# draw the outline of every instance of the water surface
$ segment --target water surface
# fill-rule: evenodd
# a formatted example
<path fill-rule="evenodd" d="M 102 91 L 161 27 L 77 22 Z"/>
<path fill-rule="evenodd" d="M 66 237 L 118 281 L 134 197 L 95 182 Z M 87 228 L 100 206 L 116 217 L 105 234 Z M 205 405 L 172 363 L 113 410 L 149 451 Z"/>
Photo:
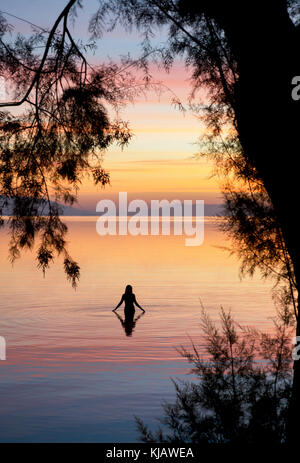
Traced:
<path fill-rule="evenodd" d="M 133 442 L 138 440 L 133 415 L 138 415 L 152 426 L 161 414 L 161 402 L 174 399 L 174 390 L 169 377 L 187 379 L 188 366 L 175 349 L 181 345 L 190 346 L 190 337 L 202 350 L 203 342 L 199 329 L 200 299 L 213 319 L 217 319 L 221 305 L 226 309 L 231 309 L 237 321 L 264 329 L 270 329 L 274 309 L 269 290 L 271 285 L 257 277 L 240 281 L 237 260 L 218 247 L 231 245 L 219 230 L 215 219 L 206 218 L 204 244 L 198 247 L 185 247 L 183 236 L 112 236 L 100 237 L 96 232 L 95 217 L 66 218 L 69 229 L 69 252 L 81 265 L 81 280 L 75 292 L 66 281 L 59 258 L 44 277 L 36 267 L 33 253 L 28 252 L 12 267 L 8 260 L 8 236 L 5 230 L 0 231 L 0 335 L 5 337 L 7 345 L 7 360 L 0 363 L 0 440 L 24 442 Z M 136 323 L 131 336 L 127 336 L 121 322 L 112 311 L 120 299 L 126 284 L 132 284 L 138 301 L 147 311 Z M 123 316 L 123 307 L 117 310 Z"/>

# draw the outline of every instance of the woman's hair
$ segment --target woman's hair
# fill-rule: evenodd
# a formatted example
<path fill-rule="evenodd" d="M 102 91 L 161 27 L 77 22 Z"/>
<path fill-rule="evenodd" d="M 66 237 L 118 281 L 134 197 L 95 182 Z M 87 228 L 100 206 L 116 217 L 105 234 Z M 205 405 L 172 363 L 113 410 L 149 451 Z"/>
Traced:
<path fill-rule="evenodd" d="M 125 293 L 128 294 L 132 294 L 132 286 L 131 285 L 127 285 L 125 289 Z"/>

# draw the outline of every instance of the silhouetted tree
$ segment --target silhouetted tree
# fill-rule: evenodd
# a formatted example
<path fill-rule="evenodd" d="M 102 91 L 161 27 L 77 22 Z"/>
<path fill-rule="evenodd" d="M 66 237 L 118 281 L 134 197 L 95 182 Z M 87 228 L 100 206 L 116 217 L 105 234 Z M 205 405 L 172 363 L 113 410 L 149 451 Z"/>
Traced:
<path fill-rule="evenodd" d="M 233 196 L 232 189 L 227 195 L 227 204 L 241 211 L 245 204 L 261 215 L 256 218 L 263 219 L 264 240 L 257 240 L 262 246 L 253 245 L 250 255 L 248 251 L 251 223 L 247 220 L 248 232 L 244 234 L 242 242 L 247 255 L 247 265 L 260 265 L 263 256 L 267 255 L 270 263 L 278 264 L 284 252 L 284 274 L 287 268 L 289 282 L 294 284 L 292 290 L 298 290 L 300 278 L 300 245 L 294 219 L 294 202 L 298 195 L 298 172 L 296 167 L 295 154 L 299 148 L 298 127 L 299 103 L 291 98 L 292 80 L 299 72 L 297 57 L 299 38 L 299 13 L 297 0 L 255 1 L 246 3 L 235 0 L 220 2 L 209 0 L 198 2 L 175 0 L 100 0 L 98 9 L 90 23 L 90 31 L 94 37 L 100 36 L 105 27 L 111 29 L 119 22 L 129 28 L 136 26 L 144 35 L 144 54 L 148 55 L 152 50 L 150 42 L 158 27 L 167 32 L 168 38 L 162 55 L 165 66 L 169 69 L 177 55 L 183 55 L 192 72 L 194 87 L 193 108 L 203 114 L 214 138 L 231 132 L 233 143 L 238 139 L 244 172 L 263 186 L 255 192 L 255 202 L 249 202 L 249 196 Z M 42 115 L 46 121 L 53 108 L 76 100 L 74 96 L 87 83 L 86 62 L 82 51 L 74 41 L 67 26 L 67 19 L 76 0 L 67 3 L 44 42 L 45 52 L 36 64 L 36 55 L 30 51 L 32 46 L 29 41 L 20 43 L 22 54 L 18 55 L 18 43 L 12 48 L 3 42 L 1 50 L 5 57 L 3 63 L 15 63 L 22 56 L 22 72 L 15 72 L 18 85 L 23 95 L 20 100 L 23 104 L 28 98 L 32 114 L 36 114 L 34 129 L 38 135 L 37 141 L 32 137 L 34 150 L 41 143 L 40 138 L 45 126 L 37 109 L 50 98 L 51 92 L 47 92 L 43 97 L 43 82 L 47 79 L 49 71 L 55 70 L 52 88 L 72 81 L 71 91 L 64 91 L 53 99 Z M 300 363 L 295 361 L 291 424 L 291 434 L 296 428 L 296 417 L 300 412 Z M 88 91 L 101 91 L 101 97 L 107 101 L 107 88 L 96 75 L 87 86 Z M 207 90 L 210 102 L 206 107 L 199 105 L 196 98 L 201 87 Z M 81 63 L 75 79 L 73 68 L 69 71 L 64 64 L 76 59 Z M 69 164 L 61 166 L 64 179 L 72 180 L 72 168 Z M 232 221 L 234 233 L 244 232 L 241 227 L 243 221 Z M 32 76 L 31 83 L 24 93 L 24 75 Z M 50 49 L 54 51 L 54 59 L 49 60 L 49 68 L 45 67 Z M 298 321 L 299 293 L 295 302 L 295 314 Z M 253 220 L 255 234 L 263 222 Z M 68 78 L 59 78 L 61 71 L 56 72 L 60 65 Z M 117 139 L 124 143 L 123 131 L 117 131 Z M 275 220 L 268 223 L 264 214 L 270 213 Z M 268 227 L 272 228 L 272 240 L 267 240 Z M 5 128 L 16 122 L 4 119 Z M 276 248 L 282 238 L 284 243 L 279 252 Z M 57 127 L 56 122 L 50 118 L 50 127 Z M 7 25 L 1 20 L 2 30 L 7 31 Z M 300 336 L 300 323 L 297 323 L 296 334 Z M 59 119 L 64 112 L 62 108 L 56 115 Z M 42 262 L 49 263 L 46 252 Z M 59 23 L 63 24 L 62 31 L 58 34 Z M 262 252 L 255 257 L 253 250 Z M 3 183 L 10 182 L 10 174 Z M 87 152 L 86 143 L 80 144 Z M 224 151 L 226 162 L 231 162 Z M 44 36 L 40 31 L 35 37 Z M 125 130 L 125 142 L 129 138 Z M 230 134 L 224 146 L 230 142 Z M 26 128 L 27 118 L 22 125 Z M 274 223 L 279 224 L 275 230 Z"/>
<path fill-rule="evenodd" d="M 297 320 L 297 287 L 292 260 L 288 252 L 281 225 L 277 217 L 272 203 L 261 180 L 258 176 L 255 169 L 249 169 L 237 137 L 232 135 L 225 137 L 208 134 L 200 139 L 200 153 L 194 157 L 211 156 L 215 162 L 215 173 L 220 174 L 225 181 L 223 186 L 224 208 L 223 220 L 220 224 L 221 229 L 228 234 L 233 244 L 232 248 L 223 248 L 238 255 L 241 262 L 241 276 L 248 274 L 253 275 L 256 270 L 260 269 L 260 275 L 265 278 L 272 277 L 276 280 L 273 290 L 274 297 L 284 299 L 290 308 L 291 313 Z"/>
<path fill-rule="evenodd" d="M 272 205 L 272 214 L 279 226 L 291 272 L 297 293 L 295 304 L 298 321 L 300 269 L 300 246 L 295 218 L 295 201 L 299 196 L 297 160 L 296 154 L 299 150 L 298 125 L 300 111 L 299 102 L 292 99 L 292 79 L 299 74 L 299 62 L 297 53 L 299 41 L 299 2 L 295 0 L 241 2 L 237 0 L 219 2 L 212 0 L 197 2 L 178 0 L 149 1 L 139 0 L 100 0 L 100 8 L 91 23 L 91 29 L 96 36 L 105 26 L 105 16 L 130 28 L 135 26 L 144 33 L 144 46 L 149 51 L 151 39 L 159 27 L 168 35 L 165 46 L 164 61 L 168 69 L 177 55 L 184 55 L 187 65 L 192 71 L 194 86 L 193 96 L 197 96 L 198 90 L 205 88 L 211 102 L 205 108 L 194 99 L 193 108 L 204 113 L 208 126 L 215 137 L 231 132 L 238 140 L 245 168 L 251 178 L 254 172 L 255 179 L 261 182 L 268 203 Z M 291 409 L 291 438 L 297 428 L 296 419 L 300 412 L 300 363 L 295 361 L 293 395 Z M 295 333 L 300 336 L 300 321 Z M 261 262 L 262 254 L 258 258 Z"/>
<path fill-rule="evenodd" d="M 145 442 L 181 442 L 201 444 L 215 443 L 248 444 L 276 444 L 285 442 L 288 404 L 291 392 L 292 379 L 290 337 L 292 324 L 284 305 L 282 310 L 274 321 L 275 329 L 272 335 L 237 325 L 230 314 L 222 309 L 220 317 L 221 325 L 217 327 L 203 309 L 201 326 L 205 341 L 205 347 L 201 354 L 193 343 L 191 352 L 181 347 L 180 352 L 193 366 L 191 374 L 197 378 L 197 382 L 174 382 L 176 393 L 176 400 L 174 404 L 164 403 L 164 417 L 160 421 L 164 426 L 153 432 L 138 417 L 136 420 L 141 440 Z"/>
<path fill-rule="evenodd" d="M 12 262 L 19 256 L 22 248 L 32 248 L 38 236 L 37 262 L 44 272 L 56 254 L 63 254 L 65 271 L 74 286 L 79 277 L 79 266 L 71 257 L 66 248 L 65 236 L 67 228 L 60 218 L 61 208 L 59 203 L 72 205 L 75 201 L 80 184 L 84 176 L 91 175 L 96 185 L 105 186 L 109 181 L 109 174 L 102 167 L 103 151 L 113 143 L 123 146 L 127 144 L 131 136 L 127 123 L 118 118 L 118 112 L 122 104 L 129 101 L 138 91 L 137 81 L 130 73 L 130 64 L 125 58 L 119 66 L 112 63 L 104 65 L 90 66 L 85 56 L 88 49 L 94 47 L 93 42 L 86 45 L 74 41 L 68 24 L 81 6 L 81 1 L 68 1 L 50 29 L 46 30 L 34 25 L 32 35 L 28 38 L 18 34 L 14 41 L 11 37 L 14 31 L 2 14 L 0 14 L 0 73 L 5 79 L 11 95 L 11 101 L 0 102 L 0 107 L 5 109 L 0 112 L 0 225 L 4 224 L 2 217 L 4 211 L 10 211 L 9 225 L 11 239 L 10 246 L 10 255 Z M 109 109 L 115 111 L 115 120 L 109 116 Z M 15 107 L 13 112 L 7 111 Z"/>

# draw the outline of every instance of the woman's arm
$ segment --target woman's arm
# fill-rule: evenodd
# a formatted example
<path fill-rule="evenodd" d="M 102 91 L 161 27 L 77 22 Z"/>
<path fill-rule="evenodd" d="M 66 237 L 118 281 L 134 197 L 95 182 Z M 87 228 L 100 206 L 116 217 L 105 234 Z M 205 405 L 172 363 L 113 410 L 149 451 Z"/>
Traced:
<path fill-rule="evenodd" d="M 113 311 L 117 310 L 123 302 L 124 301 L 124 297 L 123 295 L 120 301 Z"/>
<path fill-rule="evenodd" d="M 134 304 L 138 306 L 136 307 L 138 307 L 144 312 L 146 311 L 140 306 L 136 300 L 135 295 L 134 297 Z"/>

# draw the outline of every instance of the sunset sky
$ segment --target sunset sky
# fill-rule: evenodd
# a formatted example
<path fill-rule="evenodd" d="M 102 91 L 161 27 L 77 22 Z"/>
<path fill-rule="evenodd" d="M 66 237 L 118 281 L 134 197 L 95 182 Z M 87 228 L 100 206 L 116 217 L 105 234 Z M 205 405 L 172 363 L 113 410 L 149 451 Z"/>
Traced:
<path fill-rule="evenodd" d="M 163 91 L 147 90 L 121 109 L 118 119 L 127 122 L 133 137 L 123 150 L 114 143 L 103 155 L 103 167 L 110 175 L 110 185 L 96 187 L 88 174 L 95 173 L 91 146 L 100 145 L 99 139 L 111 131 L 95 101 L 98 96 L 91 85 L 79 92 L 76 79 L 74 91 L 63 92 L 72 86 L 69 62 L 64 53 L 62 61 L 51 61 L 53 48 L 45 61 L 41 56 L 49 44 L 63 50 L 50 32 L 70 0 L 0 0 L 1 33 L 3 15 L 14 28 L 1 36 L 0 77 L 0 100 L 18 104 L 10 110 L 20 124 L 3 123 L 1 170 L 2 183 L 0 245 L 0 443 L 102 443 L 106 447 L 144 441 L 137 424 L 136 416 L 153 432 L 159 428 L 178 444 L 178 436 L 187 442 L 224 442 L 252 442 L 270 422 L 256 417 L 257 404 L 274 403 L 280 419 L 267 439 L 283 442 L 289 385 L 287 348 L 292 322 L 279 273 L 291 275 L 292 268 L 280 259 L 285 243 L 271 257 L 267 255 L 264 223 L 273 224 L 252 213 L 249 230 L 242 230 L 239 244 L 236 231 L 224 215 L 222 189 L 226 180 L 237 189 L 248 186 L 230 171 L 225 180 L 213 175 L 219 163 L 200 156 L 201 137 L 208 134 L 203 121 L 189 109 L 189 98 L 192 91 L 191 73 L 177 56 L 169 73 L 153 62 L 148 65 L 154 82 Z M 201 386 L 201 375 L 207 366 L 218 372 L 218 364 L 237 360 L 233 378 L 243 362 L 249 366 L 240 377 L 241 383 L 257 393 L 258 400 L 247 403 L 247 394 L 241 397 L 250 417 L 249 437 L 240 415 L 223 432 L 218 423 L 227 419 L 228 401 L 222 405 L 222 398 L 231 393 L 235 407 L 235 389 L 227 386 L 228 368 L 217 379 L 225 383 L 214 401 Z M 110 63 L 124 64 L 126 56 L 137 61 L 142 55 L 142 38 L 137 31 L 128 32 L 118 27 L 97 40 L 95 52 L 88 46 L 83 52 L 91 68 Z M 91 39 L 88 26 L 100 0 L 76 0 L 83 8 L 67 20 L 73 38 L 78 44 L 87 45 Z M 205 12 L 210 40 L 197 29 L 197 64 L 202 58 L 198 51 L 205 48 L 212 67 L 216 58 L 208 53 L 220 47 L 212 30 L 216 20 Z M 68 198 L 63 186 L 75 190 L 74 161 L 92 161 L 79 164 L 81 182 L 77 203 L 64 209 L 52 207 L 51 200 Z M 32 38 L 34 27 L 44 29 L 45 39 L 33 42 L 38 60 L 26 61 L 26 42 L 14 42 L 18 35 Z M 25 67 L 35 78 L 28 77 L 29 94 L 21 99 L 9 81 L 14 71 L 20 93 L 26 78 Z M 190 425 L 180 404 L 180 389 L 190 405 L 199 426 Z M 218 87 L 200 89 L 194 107 L 201 108 Z M 104 105 L 111 122 L 115 122 L 116 111 L 101 94 L 97 103 Z M 23 100 L 49 115 L 48 119 L 38 110 L 26 118 L 26 107 L 17 106 Z M 162 48 L 167 38 L 163 29 L 153 39 L 152 45 Z M 284 354 L 282 390 L 277 378 L 281 371 L 275 360 Z M 225 50 L 239 67 L 239 57 L 226 41 Z M 137 88 L 145 75 L 132 66 Z M 224 139 L 233 130 L 229 123 L 221 126 Z M 8 64 L 7 54 L 13 54 L 12 65 L 17 59 L 20 72 Z M 223 357 L 217 358 L 211 348 L 216 340 Z M 110 74 L 106 80 L 110 95 L 115 91 Z M 242 115 L 247 78 L 238 107 Z M 196 390 L 208 415 L 203 414 L 201 402 L 193 404 Z M 179 427 L 164 427 L 175 415 Z M 252 225 L 263 228 L 261 242 Z M 247 384 L 259 368 L 258 382 Z M 181 102 L 186 112 L 174 106 L 174 99 Z M 169 205 L 154 200 L 181 200 Z M 125 89 L 133 82 L 127 78 L 122 82 Z M 245 53 L 240 63 L 244 66 L 249 56 Z M 256 238 L 248 250 L 247 239 Z M 277 387 L 285 402 L 278 401 Z M 148 437 L 152 444 L 160 434 Z M 79 64 L 75 76 L 83 75 Z M 262 253 L 254 254 L 263 243 Z M 122 101 L 121 91 L 114 94 Z M 250 127 L 257 127 L 252 117 Z M 231 329 L 237 344 L 232 343 Z M 241 433 L 235 432 L 241 424 Z"/>
<path fill-rule="evenodd" d="M 103 198 L 116 197 L 119 191 L 127 191 L 132 198 L 150 199 L 155 198 L 204 199 L 206 203 L 221 203 L 221 196 L 216 178 L 211 178 L 212 166 L 205 160 L 194 160 L 193 155 L 198 151 L 197 140 L 204 130 L 199 120 L 190 113 L 183 114 L 171 105 L 172 91 L 185 104 L 191 87 L 188 81 L 188 74 L 182 63 L 177 62 L 169 74 L 153 67 L 153 75 L 157 81 L 161 81 L 170 91 L 166 91 L 159 97 L 153 92 L 149 92 L 145 98 L 139 98 L 134 105 L 127 106 L 122 115 L 129 123 L 135 136 L 124 151 L 113 145 L 105 155 L 103 166 L 111 173 L 111 185 L 104 190 L 94 187 L 90 181 L 83 182 L 79 198 L 79 207 L 95 211 L 96 203 Z M 50 27 L 65 4 L 65 0 L 53 0 L 47 14 L 40 0 L 12 0 L 8 3 L 2 3 L 1 10 L 29 21 L 42 27 Z M 96 64 L 109 58 L 118 60 L 120 55 L 130 53 L 134 58 L 140 55 L 139 41 L 136 33 L 130 34 L 118 29 L 98 40 L 98 48 L 94 56 L 89 56 L 89 62 Z M 86 41 L 89 37 L 87 29 L 89 19 L 99 3 L 95 0 L 83 1 L 84 10 L 80 10 L 73 31 L 76 38 Z M 8 21 L 15 26 L 16 30 L 26 34 L 30 32 L 30 26 L 24 22 L 5 14 Z M 155 39 L 159 45 L 162 41 L 163 37 L 159 36 Z"/>

